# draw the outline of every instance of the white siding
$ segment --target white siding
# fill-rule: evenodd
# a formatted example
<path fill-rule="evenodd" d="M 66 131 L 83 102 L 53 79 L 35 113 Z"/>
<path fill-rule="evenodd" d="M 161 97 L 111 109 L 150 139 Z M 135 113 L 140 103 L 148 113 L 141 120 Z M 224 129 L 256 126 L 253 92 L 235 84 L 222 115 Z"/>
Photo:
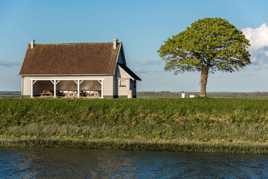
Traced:
<path fill-rule="evenodd" d="M 22 89 L 21 94 L 25 96 L 30 96 L 31 94 L 31 83 L 30 78 L 26 77 L 22 77 Z"/>
<path fill-rule="evenodd" d="M 114 86 L 113 88 L 114 82 L 114 77 L 112 76 L 105 76 L 104 78 L 103 87 L 103 91 L 104 89 L 103 94 L 104 96 L 108 96 L 113 97 L 114 95 Z"/>
<path fill-rule="evenodd" d="M 120 67 L 117 68 L 118 72 L 118 76 L 117 74 L 118 82 L 118 95 L 121 96 L 129 96 L 127 97 L 131 98 L 136 95 L 136 88 L 132 88 L 135 86 L 131 84 L 131 80 L 134 80 L 125 70 Z M 120 86 L 121 80 L 123 80 L 124 86 Z"/>

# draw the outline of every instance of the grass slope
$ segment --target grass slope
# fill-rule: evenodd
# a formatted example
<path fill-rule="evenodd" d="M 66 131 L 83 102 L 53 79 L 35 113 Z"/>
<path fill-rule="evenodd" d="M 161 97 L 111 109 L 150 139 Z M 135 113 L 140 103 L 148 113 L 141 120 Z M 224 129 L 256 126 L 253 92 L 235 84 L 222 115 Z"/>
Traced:
<path fill-rule="evenodd" d="M 106 148 L 160 150 L 183 151 L 217 151 L 268 153 L 268 100 L 238 99 L 139 99 L 128 100 L 126 99 L 106 100 L 86 100 L 46 99 L 0 99 L 0 144 L 5 145 L 9 145 L 22 143 L 26 145 L 32 144 L 55 145 L 86 146 L 92 148 Z"/>

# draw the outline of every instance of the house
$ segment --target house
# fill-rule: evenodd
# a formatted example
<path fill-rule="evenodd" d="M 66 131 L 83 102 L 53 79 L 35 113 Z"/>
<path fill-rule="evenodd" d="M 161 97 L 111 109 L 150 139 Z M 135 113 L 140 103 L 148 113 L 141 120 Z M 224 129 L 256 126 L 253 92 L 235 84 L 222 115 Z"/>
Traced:
<path fill-rule="evenodd" d="M 136 98 L 137 82 L 141 80 L 127 65 L 122 43 L 117 40 L 113 40 L 113 42 L 107 43 L 77 43 L 55 44 L 37 44 L 33 40 L 29 45 L 20 71 L 21 79 L 21 95 L 35 97 L 49 96 L 58 97 L 58 96 L 67 97 L 81 97 L 104 98 L 114 98 L 123 96 L 130 98 Z"/>

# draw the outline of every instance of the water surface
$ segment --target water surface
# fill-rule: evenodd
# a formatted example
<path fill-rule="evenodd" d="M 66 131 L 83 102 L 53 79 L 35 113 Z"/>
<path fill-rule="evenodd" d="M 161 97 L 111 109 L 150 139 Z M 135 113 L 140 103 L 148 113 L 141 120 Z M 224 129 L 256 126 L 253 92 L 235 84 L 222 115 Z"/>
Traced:
<path fill-rule="evenodd" d="M 172 178 L 231 178 L 268 178 L 268 155 L 246 155 L 228 154 L 206 153 L 183 153 L 161 152 L 140 152 L 118 151 L 92 150 L 56 149 L 37 149 L 33 150 L 11 149 L 0 149 L 0 178 L 89 178 L 140 178 L 144 179 L 157 178 L 161 179 Z"/>

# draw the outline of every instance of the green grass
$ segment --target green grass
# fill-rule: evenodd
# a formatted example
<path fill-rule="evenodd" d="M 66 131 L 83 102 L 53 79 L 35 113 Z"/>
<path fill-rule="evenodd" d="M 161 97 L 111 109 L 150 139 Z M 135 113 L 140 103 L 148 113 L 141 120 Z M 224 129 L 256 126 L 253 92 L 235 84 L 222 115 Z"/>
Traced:
<path fill-rule="evenodd" d="M 103 148 L 107 147 L 123 149 L 141 149 L 196 151 L 240 151 L 261 152 L 268 151 L 268 100 L 240 99 L 138 99 L 129 100 L 127 99 L 101 100 L 30 99 L 0 99 L 0 144 L 4 145 L 21 143 L 30 144 L 53 144 L 70 143 L 75 146 L 74 142 L 93 148 L 97 146 Z"/>

